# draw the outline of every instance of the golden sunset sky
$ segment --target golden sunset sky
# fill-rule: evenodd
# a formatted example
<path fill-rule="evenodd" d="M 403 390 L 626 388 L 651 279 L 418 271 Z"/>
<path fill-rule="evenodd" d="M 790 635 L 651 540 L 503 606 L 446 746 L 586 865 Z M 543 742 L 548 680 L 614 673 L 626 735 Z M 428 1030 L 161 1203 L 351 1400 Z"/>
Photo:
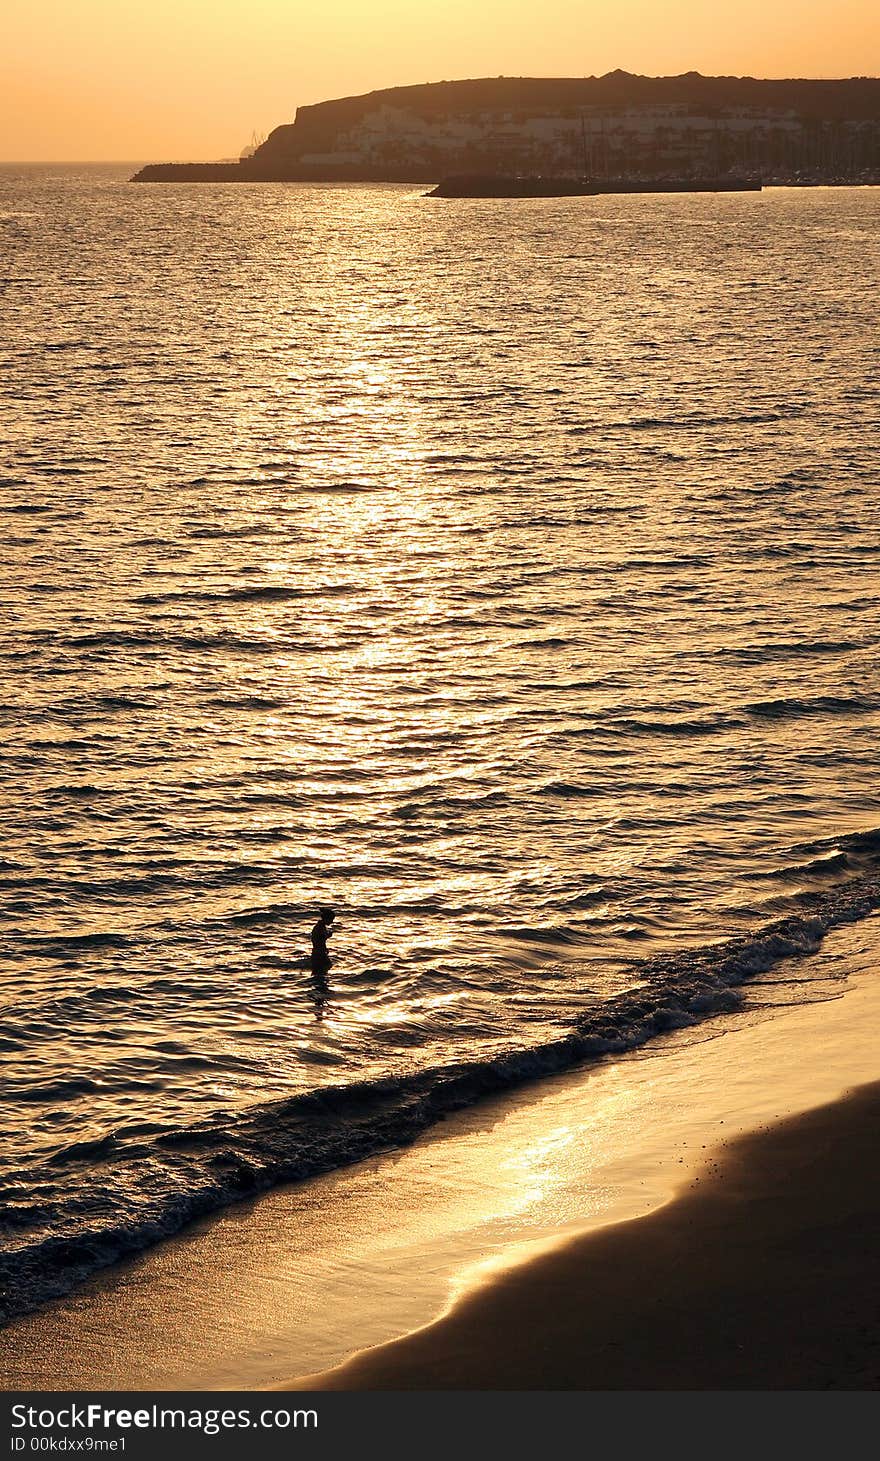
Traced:
<path fill-rule="evenodd" d="M 589 75 L 620 68 L 645 74 L 702 73 L 772 76 L 875 76 L 880 70 L 880 19 L 876 0 L 672 0 L 309 0 L 12 0 L 4 15 L 0 65 L 0 158 L 8 160 L 200 160 L 236 156 L 255 130 L 261 134 L 292 118 L 297 105 L 398 84 L 487 75 Z"/>

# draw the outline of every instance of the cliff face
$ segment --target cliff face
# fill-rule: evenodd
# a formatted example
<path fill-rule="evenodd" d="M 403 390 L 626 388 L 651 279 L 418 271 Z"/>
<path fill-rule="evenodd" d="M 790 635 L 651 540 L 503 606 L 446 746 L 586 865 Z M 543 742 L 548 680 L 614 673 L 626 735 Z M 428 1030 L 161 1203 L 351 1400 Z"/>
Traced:
<path fill-rule="evenodd" d="M 768 80 L 698 75 L 652 78 L 617 71 L 602 77 L 563 79 L 503 78 L 457 81 L 393 88 L 298 108 L 294 123 L 278 126 L 255 152 L 230 171 L 235 180 L 366 178 L 423 181 L 457 170 L 505 167 L 540 170 L 547 166 L 601 171 L 612 166 L 649 173 L 684 165 L 705 166 L 827 170 L 854 176 L 879 164 L 880 79 L 816 80 Z M 171 168 L 151 168 L 138 175 L 143 180 L 172 176 Z M 197 171 L 220 179 L 218 170 L 203 167 Z"/>
<path fill-rule="evenodd" d="M 744 108 L 755 112 L 793 113 L 807 121 L 880 120 L 880 78 L 833 80 L 770 80 L 730 77 L 706 77 L 694 72 L 676 77 L 651 78 L 618 71 L 599 77 L 568 79 L 504 78 L 456 81 L 393 88 L 298 108 L 294 123 L 277 126 L 250 160 L 263 165 L 313 152 L 332 151 L 337 138 L 382 107 L 405 111 L 428 122 L 453 116 L 472 117 L 490 114 L 523 113 L 535 115 L 571 111 L 604 111 L 672 106 L 718 111 Z"/>

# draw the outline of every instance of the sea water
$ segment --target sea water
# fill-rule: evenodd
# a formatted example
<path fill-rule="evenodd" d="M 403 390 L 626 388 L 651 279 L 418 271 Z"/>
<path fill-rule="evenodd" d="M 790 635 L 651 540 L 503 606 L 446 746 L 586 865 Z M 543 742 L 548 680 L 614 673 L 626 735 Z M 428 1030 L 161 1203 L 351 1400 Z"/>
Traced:
<path fill-rule="evenodd" d="M 399 1142 L 488 1090 L 762 1000 L 761 972 L 877 904 L 880 590 L 880 193 L 870 189 L 765 190 L 764 194 L 447 201 L 408 186 L 131 185 L 130 167 L 0 169 L 0 592 L 2 596 L 0 1259 L 8 1315 L 237 1196 Z M 316 978 L 304 963 L 318 907 L 337 909 L 329 977 Z M 807 956 L 785 999 L 821 997 Z"/>

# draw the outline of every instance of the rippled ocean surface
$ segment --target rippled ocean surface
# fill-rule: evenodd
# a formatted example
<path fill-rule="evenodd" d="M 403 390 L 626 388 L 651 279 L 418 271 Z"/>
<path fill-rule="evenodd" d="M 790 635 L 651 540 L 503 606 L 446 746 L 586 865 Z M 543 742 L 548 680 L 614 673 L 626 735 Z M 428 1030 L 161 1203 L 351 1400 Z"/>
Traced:
<path fill-rule="evenodd" d="M 761 997 L 760 970 L 815 946 L 829 923 L 863 914 L 878 901 L 877 739 L 880 726 L 880 191 L 867 189 L 547 200 L 431 201 L 409 186 L 131 186 L 128 168 L 0 169 L 0 562 L 2 690 L 0 1228 L 11 1313 L 236 1194 L 398 1141 L 479 1092 Z M 315 980 L 304 962 L 318 905 L 338 908 L 329 980 Z M 784 997 L 812 997 L 807 959 Z"/>

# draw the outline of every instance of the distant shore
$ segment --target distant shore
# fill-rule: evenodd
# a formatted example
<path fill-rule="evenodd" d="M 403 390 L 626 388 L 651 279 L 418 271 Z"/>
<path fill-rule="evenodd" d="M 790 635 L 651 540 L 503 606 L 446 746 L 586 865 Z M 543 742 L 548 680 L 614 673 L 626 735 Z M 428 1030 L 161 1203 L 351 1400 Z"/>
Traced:
<path fill-rule="evenodd" d="M 880 1379 L 876 1237 L 880 1215 L 880 1175 L 876 1158 L 876 1135 L 880 1114 L 880 1082 L 836 1102 L 744 1137 L 715 1153 L 700 1176 L 670 1204 L 646 1216 L 575 1239 L 477 1289 L 435 1324 L 359 1356 L 322 1376 L 307 1377 L 290 1388 L 329 1390 L 478 1389 L 699 1390 L 874 1390 Z"/>
<path fill-rule="evenodd" d="M 129 181 L 143 183 L 239 183 L 244 184 L 293 183 L 322 185 L 368 183 L 440 186 L 445 182 L 435 168 L 405 167 L 400 168 L 332 167 L 290 167 L 267 170 L 251 166 L 246 160 L 238 163 L 173 163 L 144 165 Z M 755 182 L 755 187 L 841 187 L 880 186 L 880 170 L 875 174 L 853 177 L 810 175 L 765 175 Z M 624 185 L 615 186 L 614 180 L 596 179 L 594 188 L 586 191 L 588 195 L 645 191 L 669 192 L 669 181 L 661 177 L 655 179 L 634 177 Z M 706 191 L 704 185 L 693 190 Z"/>
<path fill-rule="evenodd" d="M 618 69 L 600 77 L 484 77 L 394 87 L 299 107 L 292 122 L 281 124 L 232 164 L 161 165 L 141 169 L 137 181 L 192 181 L 439 182 L 442 177 L 474 172 L 558 176 L 574 171 L 599 181 L 626 177 L 633 183 L 678 176 L 750 176 L 771 184 L 854 184 L 880 181 L 876 150 L 880 128 L 880 79 L 868 77 L 834 79 L 707 77 L 696 72 L 664 77 L 637 76 Z"/>

